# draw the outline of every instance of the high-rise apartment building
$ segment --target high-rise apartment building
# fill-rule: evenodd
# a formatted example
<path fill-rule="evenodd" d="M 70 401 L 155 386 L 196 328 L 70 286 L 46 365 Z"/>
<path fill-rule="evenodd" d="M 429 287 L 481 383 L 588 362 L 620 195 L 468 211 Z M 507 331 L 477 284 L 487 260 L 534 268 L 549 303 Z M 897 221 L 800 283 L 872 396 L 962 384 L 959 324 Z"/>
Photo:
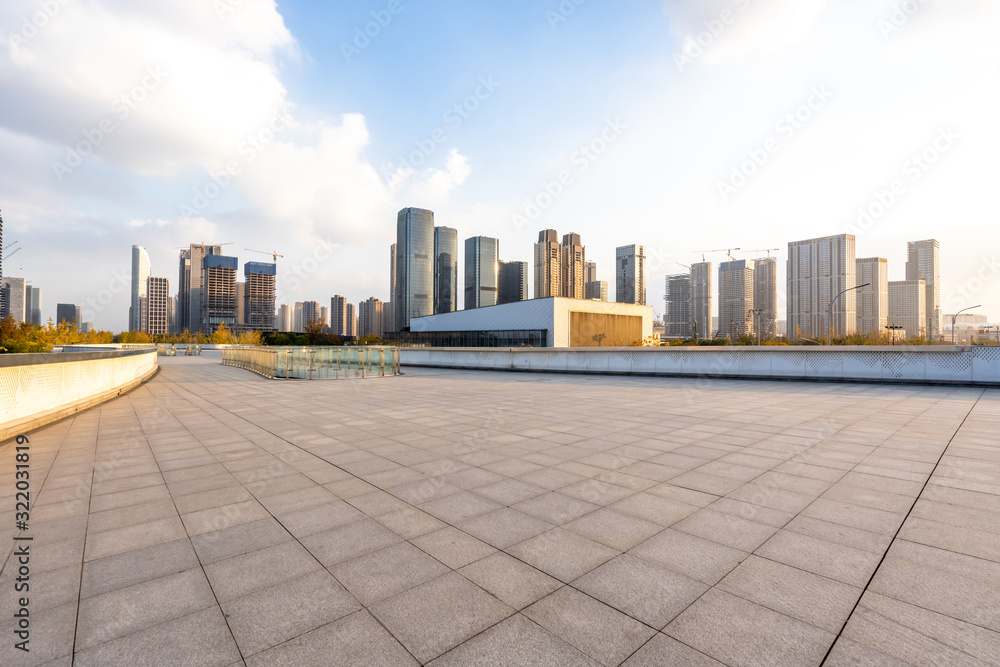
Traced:
<path fill-rule="evenodd" d="M 140 299 L 146 296 L 147 281 L 150 276 L 150 261 L 146 248 L 133 244 L 131 262 L 131 300 L 129 314 L 129 331 L 144 331 L 142 319 L 144 309 L 140 307 Z"/>
<path fill-rule="evenodd" d="M 77 308 L 74 304 L 57 304 L 56 311 L 56 325 L 60 327 L 63 323 L 67 323 L 73 326 L 77 331 L 81 323 L 78 319 Z"/>
<path fill-rule="evenodd" d="M 886 328 L 889 324 L 889 288 L 887 259 L 878 257 L 856 259 L 856 280 L 858 284 L 871 283 L 870 287 L 859 290 L 856 298 L 857 320 L 857 331 L 862 334 L 876 336 L 886 332 Z"/>
<path fill-rule="evenodd" d="M 690 272 L 671 275 L 667 275 L 665 279 L 665 307 L 664 314 L 665 336 L 670 339 L 687 339 L 693 336 L 692 297 L 692 277 Z"/>
<path fill-rule="evenodd" d="M 789 243 L 787 265 L 787 335 L 790 339 L 807 338 L 824 338 L 830 333 L 841 336 L 853 333 L 857 325 L 856 302 L 856 270 L 855 235 L 841 234 Z M 835 298 L 831 322 L 829 309 Z"/>
<path fill-rule="evenodd" d="M 294 306 L 287 304 L 282 304 L 280 307 L 280 332 L 292 332 L 294 329 Z"/>
<path fill-rule="evenodd" d="M 6 308 L 4 315 L 12 317 L 15 322 L 22 322 L 26 321 L 26 300 L 27 290 L 25 278 L 9 277 L 3 277 L 1 282 Z"/>
<path fill-rule="evenodd" d="M 580 234 L 570 233 L 563 236 L 562 247 L 562 296 L 569 298 L 585 299 L 585 270 L 586 264 L 585 251 Z"/>
<path fill-rule="evenodd" d="M 244 266 L 245 287 L 243 297 L 244 324 L 249 328 L 259 331 L 274 331 L 276 327 L 275 315 L 276 297 L 276 264 L 260 262 L 247 262 Z"/>
<path fill-rule="evenodd" d="M 314 301 L 307 301 L 302 303 L 302 317 L 303 329 L 304 329 L 317 324 L 323 324 L 320 315 L 320 307 L 318 302 Z"/>
<path fill-rule="evenodd" d="M 411 319 L 434 314 L 434 213 L 429 210 L 414 208 L 403 208 L 397 216 L 396 273 L 395 292 L 393 298 L 395 314 L 395 326 L 400 330 L 409 330 Z"/>
<path fill-rule="evenodd" d="M 925 328 L 925 337 L 937 341 L 941 333 L 940 274 L 940 249 L 939 242 L 933 239 L 918 241 L 907 243 L 907 261 L 905 267 L 907 281 L 924 280 L 925 284 L 926 299 L 925 310 L 926 321 Z"/>
<path fill-rule="evenodd" d="M 539 239 L 534 248 L 534 292 L 535 298 L 557 297 L 563 295 L 562 280 L 562 248 L 558 241 L 558 233 L 554 230 L 544 230 L 539 233 Z"/>
<path fill-rule="evenodd" d="M 713 337 L 713 286 L 712 275 L 713 267 L 711 261 L 691 264 L 692 317 L 694 335 L 700 339 L 708 339 Z"/>
<path fill-rule="evenodd" d="M 645 256 L 644 245 L 629 245 L 616 248 L 616 302 L 621 303 L 627 303 L 641 305 L 646 305 Z"/>
<path fill-rule="evenodd" d="M 147 280 L 147 284 L 142 299 L 144 306 L 144 312 L 142 317 L 143 331 L 151 335 L 166 335 L 168 331 L 168 318 L 169 282 L 167 278 L 149 276 Z"/>
<path fill-rule="evenodd" d="M 438 225 L 434 230 L 434 314 L 453 312 L 457 310 L 458 282 L 458 231 L 453 228 Z"/>
<path fill-rule="evenodd" d="M 755 333 L 754 300 L 754 260 L 736 260 L 721 263 L 719 267 L 719 327 L 722 335 L 735 341 L 740 335 L 751 335 Z"/>
<path fill-rule="evenodd" d="M 26 284 L 25 291 L 26 298 L 25 313 L 25 320 L 36 326 L 41 326 L 42 322 L 41 313 L 41 289 L 36 287 L 32 287 Z"/>
<path fill-rule="evenodd" d="M 390 249 L 390 270 L 389 293 L 389 300 L 384 304 L 383 311 L 383 321 L 384 333 L 393 333 L 397 331 L 394 321 L 395 316 L 393 299 L 395 298 L 396 270 L 396 244 L 392 243 Z"/>
<path fill-rule="evenodd" d="M 754 307 L 758 312 L 755 326 L 759 329 L 760 339 L 765 340 L 777 337 L 777 258 L 770 257 L 753 259 L 754 283 Z"/>
<path fill-rule="evenodd" d="M 353 303 L 346 303 L 346 324 L 345 328 L 346 330 L 345 335 L 355 337 L 358 335 L 358 316 L 357 318 L 355 307 Z"/>
<path fill-rule="evenodd" d="M 592 261 L 585 262 L 584 277 L 585 284 L 588 283 L 598 281 L 597 272 L 596 262 Z"/>
<path fill-rule="evenodd" d="M 206 254 L 202 259 L 201 288 L 199 298 L 201 310 L 200 329 L 206 334 L 214 332 L 223 324 L 230 329 L 236 328 L 237 320 L 237 298 L 236 290 L 238 261 L 236 257 L 230 257 L 219 254 Z M 192 269 L 192 276 L 196 273 Z"/>
<path fill-rule="evenodd" d="M 371 296 L 370 298 L 359 304 L 358 315 L 358 336 L 363 337 L 369 335 L 381 337 L 383 330 L 383 324 L 382 319 L 384 306 L 383 302 Z"/>
<path fill-rule="evenodd" d="M 347 298 L 340 295 L 336 295 L 331 298 L 330 315 L 330 327 L 334 335 L 348 335 L 347 309 L 348 303 Z"/>
<path fill-rule="evenodd" d="M 585 288 L 585 298 L 588 300 L 596 300 L 604 302 L 608 302 L 608 285 L 607 281 L 595 281 L 597 280 L 586 283 Z"/>
<path fill-rule="evenodd" d="M 178 333 L 177 326 L 177 313 L 176 309 L 177 305 L 177 301 L 176 297 L 168 297 L 167 316 L 168 314 L 168 334 L 174 334 Z"/>
<path fill-rule="evenodd" d="M 246 283 L 243 281 L 236 281 L 236 300 L 237 314 L 236 318 L 237 326 L 241 326 L 245 325 L 245 293 Z"/>
<path fill-rule="evenodd" d="M 483 236 L 471 237 L 465 241 L 465 293 L 464 310 L 497 305 L 499 278 L 498 239 Z"/>
<path fill-rule="evenodd" d="M 497 303 L 502 304 L 528 300 L 528 263 L 520 261 L 499 261 L 499 287 Z"/>
<path fill-rule="evenodd" d="M 903 326 L 906 338 L 919 337 L 926 337 L 927 329 L 926 306 L 927 308 L 926 285 L 925 280 L 908 280 L 904 281 L 892 281 L 888 282 L 889 292 L 889 326 Z"/>
<path fill-rule="evenodd" d="M 325 327 L 330 327 L 330 311 L 329 306 L 320 306 L 320 319 Z"/>

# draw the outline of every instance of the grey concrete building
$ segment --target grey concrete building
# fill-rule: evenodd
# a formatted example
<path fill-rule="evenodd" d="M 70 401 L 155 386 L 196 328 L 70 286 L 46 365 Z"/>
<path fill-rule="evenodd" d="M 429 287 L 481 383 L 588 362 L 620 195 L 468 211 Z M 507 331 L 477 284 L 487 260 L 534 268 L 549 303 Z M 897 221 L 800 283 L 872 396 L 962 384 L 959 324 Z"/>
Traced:
<path fill-rule="evenodd" d="M 142 317 L 142 330 L 151 335 L 166 335 L 168 331 L 168 324 L 169 282 L 167 278 L 150 276 L 147 280 L 147 284 L 142 299 L 144 310 Z"/>
<path fill-rule="evenodd" d="M 26 321 L 26 295 L 27 291 L 25 278 L 9 277 L 3 277 L 1 282 L 5 306 L 4 317 L 9 316 L 13 318 L 15 322 L 22 322 Z"/>
<path fill-rule="evenodd" d="M 383 317 L 384 303 L 375 297 L 371 297 L 358 305 L 358 336 L 361 337 L 369 335 L 381 337 L 383 333 Z"/>
<path fill-rule="evenodd" d="M 825 338 L 830 333 L 835 336 L 847 335 L 854 332 L 857 326 L 856 301 L 856 271 L 855 236 L 849 233 L 788 243 L 787 273 L 786 274 L 787 326 L 789 338 Z M 835 298 L 832 322 L 828 309 Z"/>
<path fill-rule="evenodd" d="M 620 303 L 627 303 L 641 305 L 646 305 L 645 249 L 643 245 L 631 245 L 616 248 L 616 301 Z"/>
<path fill-rule="evenodd" d="M 720 263 L 719 269 L 719 321 L 721 334 L 735 341 L 740 335 L 755 335 L 755 317 L 751 311 L 755 309 L 754 300 L 754 260 L 736 260 Z"/>
<path fill-rule="evenodd" d="M 907 338 L 927 336 L 926 300 L 926 283 L 922 280 L 908 280 L 904 281 L 892 281 L 888 282 L 889 298 L 889 326 L 902 326 Z"/>
<path fill-rule="evenodd" d="M 465 280 L 464 289 L 465 293 L 464 310 L 496 305 L 498 296 L 499 282 L 499 241 L 493 237 L 477 236 L 465 240 Z"/>
<path fill-rule="evenodd" d="M 692 315 L 695 338 L 703 339 L 712 338 L 714 334 L 713 319 L 713 266 L 710 261 L 691 264 Z"/>
<path fill-rule="evenodd" d="M 580 235 L 575 232 L 563 235 L 561 256 L 562 260 L 562 296 L 567 298 L 586 299 L 585 282 L 586 252 Z"/>
<path fill-rule="evenodd" d="M 140 299 L 146 296 L 147 282 L 151 272 L 149 255 L 143 246 L 133 245 L 131 256 L 131 278 L 130 303 L 128 331 L 145 331 L 142 321 L 144 310 L 140 305 Z"/>
<path fill-rule="evenodd" d="M 932 340 L 937 340 L 941 334 L 940 271 L 940 249 L 939 242 L 933 239 L 919 241 L 907 242 L 907 261 L 905 267 L 907 281 L 925 280 L 925 314 L 926 320 L 925 327 L 925 335 Z"/>
<path fill-rule="evenodd" d="M 539 240 L 534 246 L 534 298 L 558 297 L 562 295 L 562 248 L 558 241 L 558 233 L 552 229 L 539 232 Z"/>
<path fill-rule="evenodd" d="M 497 303 L 502 304 L 528 300 L 529 296 L 528 289 L 528 263 L 520 261 L 499 261 L 499 289 Z"/>
<path fill-rule="evenodd" d="M 274 331 L 276 327 L 276 264 L 261 262 L 246 262 L 244 266 L 245 287 L 243 297 L 243 324 L 252 330 L 265 331 Z"/>
<path fill-rule="evenodd" d="M 754 308 L 760 311 L 756 318 L 755 326 L 759 328 L 759 333 L 762 340 L 772 339 L 777 336 L 778 301 L 777 296 L 777 258 L 770 256 L 753 260 L 754 282 Z"/>
<path fill-rule="evenodd" d="M 56 308 L 56 318 L 55 322 L 57 326 L 62 325 L 64 322 L 72 325 L 77 331 L 81 323 L 78 318 L 77 307 L 73 304 L 63 304 L 59 303 Z"/>
<path fill-rule="evenodd" d="M 857 316 L 857 329 L 859 333 L 878 335 L 885 332 L 889 322 L 889 288 L 887 259 L 878 257 L 856 259 L 856 279 L 858 284 L 871 283 L 870 287 L 859 290 L 856 300 Z"/>
<path fill-rule="evenodd" d="M 586 283 L 585 288 L 585 298 L 588 300 L 596 300 L 604 302 L 608 302 L 609 295 L 608 292 L 608 285 L 607 281 L 598 281 L 597 280 Z"/>
<path fill-rule="evenodd" d="M 331 298 L 330 313 L 330 328 L 335 335 L 348 335 L 348 327 L 347 318 L 348 312 L 347 308 L 349 304 L 345 296 L 336 295 Z"/>
<path fill-rule="evenodd" d="M 427 209 L 403 208 L 397 215 L 396 276 L 393 300 L 395 315 L 394 325 L 401 330 L 409 329 L 410 318 L 433 315 L 434 302 L 434 213 Z"/>
<path fill-rule="evenodd" d="M 665 282 L 664 304 L 665 302 L 664 316 L 665 336 L 670 339 L 687 339 L 693 337 L 692 296 L 692 278 L 690 272 L 678 274 L 666 275 Z"/>

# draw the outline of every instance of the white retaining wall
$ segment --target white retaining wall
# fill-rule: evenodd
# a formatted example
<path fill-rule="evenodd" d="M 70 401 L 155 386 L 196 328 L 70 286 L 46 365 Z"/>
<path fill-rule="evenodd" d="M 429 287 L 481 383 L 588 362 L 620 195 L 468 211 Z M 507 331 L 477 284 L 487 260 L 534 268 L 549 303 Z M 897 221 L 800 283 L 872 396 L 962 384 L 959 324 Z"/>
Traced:
<path fill-rule="evenodd" d="M 1000 347 L 934 346 L 911 347 L 897 346 L 841 346 L 825 347 L 803 346 L 719 347 L 579 348 L 557 349 L 531 348 L 402 348 L 400 365 L 454 368 L 523 371 L 776 379 L 1000 385 Z"/>

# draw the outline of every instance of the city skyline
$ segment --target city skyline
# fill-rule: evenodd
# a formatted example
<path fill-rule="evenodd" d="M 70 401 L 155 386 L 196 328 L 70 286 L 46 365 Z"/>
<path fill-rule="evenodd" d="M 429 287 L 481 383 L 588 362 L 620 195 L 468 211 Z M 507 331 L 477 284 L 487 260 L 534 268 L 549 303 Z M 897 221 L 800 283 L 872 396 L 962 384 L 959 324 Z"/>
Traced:
<path fill-rule="evenodd" d="M 723 242 L 747 248 L 777 247 L 783 240 L 855 232 L 866 256 L 887 257 L 892 280 L 904 280 L 905 241 L 937 237 L 942 247 L 941 311 L 982 303 L 985 313 L 1000 313 L 1000 276 L 990 250 L 972 242 L 993 209 L 989 173 L 1000 142 L 1000 95 L 987 77 L 1000 49 L 990 38 L 1000 24 L 1000 6 L 983 3 L 929 3 L 889 31 L 892 2 L 853 4 L 767 0 L 733 8 L 735 21 L 697 54 L 686 49 L 727 4 L 673 0 L 628 9 L 589 3 L 562 17 L 558 2 L 462 6 L 445 22 L 438 8 L 408 5 L 369 46 L 348 58 L 341 49 L 383 4 L 248 3 L 221 19 L 209 3 L 134 8 L 131 25 L 106 23 L 108 0 L 64 7 L 0 65 L 0 90 L 19 103 L 0 110 L 0 142 L 7 158 L 0 171 L 6 242 L 22 241 L 4 271 L 43 288 L 46 321 L 59 301 L 98 304 L 90 319 L 103 328 L 122 329 L 127 305 L 128 258 L 108 240 L 121 238 L 149 249 L 152 266 L 170 266 L 172 248 L 196 240 L 278 250 L 286 301 L 309 299 L 308 281 L 357 301 L 386 292 L 385 239 L 391 234 L 393 213 L 406 205 L 430 208 L 465 237 L 498 237 L 508 258 L 527 260 L 538 229 L 572 230 L 586 238 L 601 279 L 614 286 L 614 247 L 625 242 L 646 245 L 654 283 Z M 0 8 L 0 34 L 19 35 L 31 7 L 15 1 Z M 75 89 L 56 73 L 72 69 L 91 84 Z M 126 63 L 110 56 L 125 43 L 141 46 Z M 601 56 L 585 47 L 597 35 L 614 50 Z M 106 36 L 99 43 L 79 38 L 81 28 Z M 467 31 L 456 38 L 449 21 L 460 21 Z M 311 280 L 294 285 L 296 267 Z M 786 283 L 781 256 L 777 283 Z"/>

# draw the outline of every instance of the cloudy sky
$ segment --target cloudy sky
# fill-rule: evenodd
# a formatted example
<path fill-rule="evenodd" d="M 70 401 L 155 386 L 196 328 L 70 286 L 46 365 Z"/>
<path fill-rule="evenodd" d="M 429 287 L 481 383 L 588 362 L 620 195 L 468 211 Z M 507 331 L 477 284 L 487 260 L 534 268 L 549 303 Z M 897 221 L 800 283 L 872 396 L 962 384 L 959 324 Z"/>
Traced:
<path fill-rule="evenodd" d="M 24 276 L 43 290 L 43 317 L 54 317 L 57 301 L 85 305 L 85 318 L 116 331 L 127 325 L 127 277 L 132 243 L 148 247 L 155 275 L 167 276 L 176 290 L 177 246 L 216 241 L 243 261 L 267 259 L 244 249 L 278 251 L 280 301 L 388 298 L 388 245 L 394 240 L 396 211 L 406 205 L 433 209 L 438 224 L 459 228 L 460 239 L 482 234 L 500 238 L 501 259 L 529 261 L 539 229 L 579 232 L 603 280 L 613 281 L 614 247 L 638 242 L 649 248 L 649 301 L 661 313 L 663 276 L 701 257 L 698 251 L 739 246 L 738 258 L 777 247 L 782 273 L 787 241 L 847 232 L 857 234 L 858 256 L 887 256 L 891 279 L 903 279 L 907 240 L 939 238 L 942 251 L 942 307 L 945 312 L 981 303 L 993 319 L 1000 319 L 1000 264 L 995 193 L 1000 151 L 1000 4 L 993 0 L 669 0 L 656 1 L 526 0 L 487 3 L 423 0 L 74 0 L 4 0 L 0 7 L 0 197 L 6 242 L 24 247 L 4 264 L 4 274 Z"/>

